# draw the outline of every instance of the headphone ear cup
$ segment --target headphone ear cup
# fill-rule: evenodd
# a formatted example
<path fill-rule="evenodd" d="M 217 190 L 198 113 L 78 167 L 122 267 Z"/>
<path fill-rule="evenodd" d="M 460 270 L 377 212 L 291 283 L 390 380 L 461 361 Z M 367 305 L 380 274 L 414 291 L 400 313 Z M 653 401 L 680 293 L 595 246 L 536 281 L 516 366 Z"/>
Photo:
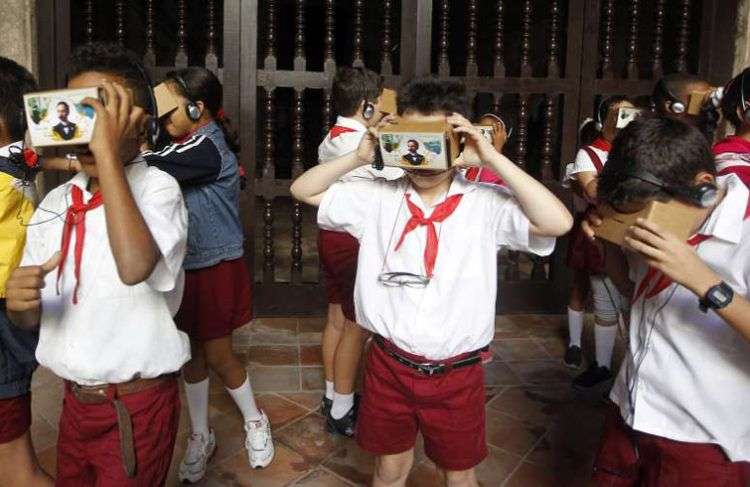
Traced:
<path fill-rule="evenodd" d="M 201 114 L 199 107 L 195 103 L 191 102 L 186 105 L 186 111 L 187 115 L 190 120 L 195 121 L 200 120 Z"/>
<path fill-rule="evenodd" d="M 681 114 L 685 112 L 685 104 L 679 101 L 675 101 L 677 102 L 672 102 L 670 105 L 670 110 L 675 114 Z"/>
<path fill-rule="evenodd" d="M 153 116 L 149 118 L 146 127 L 147 131 L 147 135 L 150 143 L 152 147 L 155 147 L 160 135 L 160 128 L 158 120 Z"/>
<path fill-rule="evenodd" d="M 601 132 L 603 129 L 603 125 L 600 121 L 596 121 L 595 123 L 595 127 L 598 132 Z"/>
<path fill-rule="evenodd" d="M 370 103 L 366 103 L 363 112 L 362 116 L 367 120 L 370 120 L 375 114 L 375 109 L 374 105 Z"/>

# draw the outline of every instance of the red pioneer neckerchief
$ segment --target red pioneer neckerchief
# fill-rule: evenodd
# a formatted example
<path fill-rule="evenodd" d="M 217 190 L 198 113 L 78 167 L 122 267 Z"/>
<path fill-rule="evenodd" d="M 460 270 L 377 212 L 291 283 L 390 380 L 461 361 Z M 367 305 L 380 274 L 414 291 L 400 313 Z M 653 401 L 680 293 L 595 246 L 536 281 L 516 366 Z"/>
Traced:
<path fill-rule="evenodd" d="M 351 128 L 338 125 L 335 125 L 331 128 L 330 133 L 330 140 L 334 139 L 340 135 L 344 133 L 355 132 L 357 132 L 357 130 Z"/>
<path fill-rule="evenodd" d="M 648 267 L 645 277 L 641 281 L 636 290 L 631 302 L 635 302 L 643 295 L 645 300 L 657 295 L 662 291 L 669 287 L 673 283 L 672 279 L 652 267 Z M 689 245 L 696 247 L 701 243 L 711 238 L 711 235 L 697 234 L 686 241 Z M 744 217 L 744 221 L 750 218 L 750 201 L 749 199 Z"/>
<path fill-rule="evenodd" d="M 429 218 L 425 218 L 422 210 L 410 201 L 410 193 L 405 195 L 407 206 L 412 216 L 407 222 L 395 249 L 397 252 L 403 242 L 407 234 L 419 226 L 427 225 L 427 241 L 424 253 L 424 263 L 427 277 L 432 277 L 438 251 L 438 238 L 434 223 L 443 221 L 449 217 L 457 207 L 461 200 L 463 194 L 455 194 L 436 206 Z"/>
<path fill-rule="evenodd" d="M 65 223 L 63 228 L 61 248 L 61 259 L 58 267 L 57 284 L 57 291 L 59 295 L 59 284 L 66 261 L 70 244 L 72 230 L 75 226 L 76 241 L 74 253 L 74 273 L 76 281 L 73 296 L 73 304 L 78 304 L 77 293 L 80 281 L 80 270 L 85 234 L 85 215 L 87 211 L 97 208 L 103 203 L 101 194 L 98 190 L 86 204 L 83 203 L 83 194 L 81 189 L 73 184 L 71 193 L 72 199 L 72 203 L 67 211 Z"/>
<path fill-rule="evenodd" d="M 610 152 L 611 150 L 611 144 L 609 141 L 602 137 L 597 137 L 590 145 L 590 146 L 596 148 L 605 152 Z"/>

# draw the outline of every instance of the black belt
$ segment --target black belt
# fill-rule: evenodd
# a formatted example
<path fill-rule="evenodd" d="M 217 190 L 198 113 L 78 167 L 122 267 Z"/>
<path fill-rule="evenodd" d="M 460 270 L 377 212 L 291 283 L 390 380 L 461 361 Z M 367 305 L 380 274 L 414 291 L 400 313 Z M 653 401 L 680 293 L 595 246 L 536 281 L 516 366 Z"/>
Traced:
<path fill-rule="evenodd" d="M 470 352 L 458 360 L 438 363 L 431 362 L 425 363 L 418 363 L 395 352 L 387 345 L 384 338 L 377 334 L 373 334 L 373 338 L 376 344 L 388 355 L 400 363 L 419 372 L 424 375 L 431 376 L 444 374 L 451 371 L 451 370 L 476 364 L 482 361 L 481 353 L 487 351 L 490 347 L 485 347 L 476 351 Z"/>

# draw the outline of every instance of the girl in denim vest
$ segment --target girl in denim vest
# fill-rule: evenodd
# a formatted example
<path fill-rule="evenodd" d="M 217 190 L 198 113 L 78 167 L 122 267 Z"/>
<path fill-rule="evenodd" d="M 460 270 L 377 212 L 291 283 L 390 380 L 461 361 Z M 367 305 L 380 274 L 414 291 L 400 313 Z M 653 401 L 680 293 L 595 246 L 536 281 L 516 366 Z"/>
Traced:
<path fill-rule="evenodd" d="M 274 451 L 268 417 L 256 406 L 247 372 L 232 350 L 232 330 L 251 321 L 251 280 L 243 258 L 243 233 L 239 217 L 240 167 L 234 152 L 237 148 L 236 135 L 229 134 L 222 108 L 222 85 L 211 71 L 196 66 L 168 73 L 165 84 L 174 97 L 177 107 L 167 113 L 159 113 L 173 143 L 159 152 L 144 153 L 147 162 L 169 173 L 181 183 L 189 215 L 188 248 L 184 264 L 186 273 L 185 290 L 181 308 L 175 318 L 179 328 L 191 337 L 192 358 L 183 369 L 185 389 L 192 429 L 186 452 L 179 469 L 180 481 L 197 482 L 205 475 L 206 465 L 216 447 L 214 432 L 208 428 L 209 368 L 219 376 L 244 418 L 248 459 L 252 468 L 265 467 L 272 462 Z"/>

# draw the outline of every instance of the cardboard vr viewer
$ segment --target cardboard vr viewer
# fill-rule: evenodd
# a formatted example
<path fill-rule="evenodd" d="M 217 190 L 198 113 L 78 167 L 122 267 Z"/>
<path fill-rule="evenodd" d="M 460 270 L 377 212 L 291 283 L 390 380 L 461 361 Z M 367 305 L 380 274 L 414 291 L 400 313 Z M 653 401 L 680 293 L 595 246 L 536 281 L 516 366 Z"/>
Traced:
<path fill-rule="evenodd" d="M 675 199 L 664 202 L 656 200 L 651 201 L 641 210 L 631 213 L 620 213 L 608 206 L 603 205 L 599 208 L 599 212 L 602 216 L 604 222 L 594 230 L 596 237 L 606 240 L 619 246 L 623 245 L 625 235 L 630 227 L 640 218 L 653 223 L 684 241 L 691 237 L 693 230 L 705 213 L 705 209 L 684 203 Z"/>
<path fill-rule="evenodd" d="M 379 147 L 384 165 L 406 169 L 443 170 L 450 168 L 460 152 L 459 144 L 460 140 L 446 121 L 424 122 L 408 122 L 400 121 L 379 130 Z"/>
<path fill-rule="evenodd" d="M 23 96 L 25 114 L 31 145 L 36 148 L 75 145 L 87 145 L 91 140 L 96 120 L 96 113 L 93 107 L 83 104 L 83 100 L 88 97 L 101 99 L 98 88 L 68 89 L 28 93 Z"/>

